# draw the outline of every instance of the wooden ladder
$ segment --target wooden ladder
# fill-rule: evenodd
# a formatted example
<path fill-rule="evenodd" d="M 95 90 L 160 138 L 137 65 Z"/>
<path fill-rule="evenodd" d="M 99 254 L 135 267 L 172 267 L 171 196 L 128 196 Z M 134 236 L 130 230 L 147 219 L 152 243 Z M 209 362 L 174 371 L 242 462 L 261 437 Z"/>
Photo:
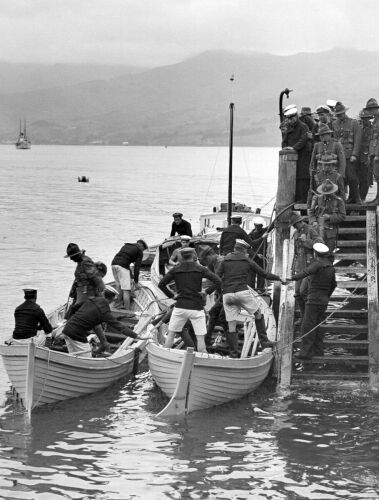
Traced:
<path fill-rule="evenodd" d="M 347 216 L 345 221 L 340 225 L 335 256 L 335 262 L 337 287 L 331 298 L 325 315 L 326 321 L 320 328 L 324 332 L 325 356 L 317 356 L 301 364 L 292 364 L 292 380 L 331 380 L 368 381 L 372 388 L 379 387 L 379 329 L 377 267 L 377 216 L 376 207 L 369 207 L 362 205 L 346 205 Z M 304 211 L 306 206 L 296 204 L 295 209 Z M 295 336 L 294 343 L 296 347 L 296 335 L 301 333 L 294 328 Z M 298 317 L 298 311 L 295 311 L 295 321 Z"/>

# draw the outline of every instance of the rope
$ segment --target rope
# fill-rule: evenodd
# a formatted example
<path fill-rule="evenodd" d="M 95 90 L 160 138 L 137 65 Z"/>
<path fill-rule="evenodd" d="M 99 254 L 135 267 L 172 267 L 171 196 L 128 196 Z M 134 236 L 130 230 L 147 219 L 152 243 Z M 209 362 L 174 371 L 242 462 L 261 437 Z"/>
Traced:
<path fill-rule="evenodd" d="M 341 304 L 341 307 L 333 311 L 325 318 L 319 323 L 310 330 L 301 336 L 296 338 L 290 343 L 280 348 L 277 348 L 276 351 L 279 352 L 294 345 L 294 343 L 302 339 L 312 332 L 327 321 L 329 319 L 347 302 L 358 288 L 360 288 L 359 284 L 353 289 L 353 290 L 349 296 L 348 294 Z M 362 283 L 363 281 L 367 280 L 367 273 L 362 276 L 362 277 L 359 281 L 359 283 Z M 378 259 L 377 263 L 377 265 L 379 261 Z"/>
<path fill-rule="evenodd" d="M 204 197 L 203 204 L 203 208 L 204 206 L 206 210 L 207 209 L 206 202 L 207 201 L 211 185 L 214 178 L 214 176 L 216 165 L 217 164 L 220 151 L 220 148 L 217 148 L 215 161 L 214 162 L 209 180 L 208 187 Z"/>

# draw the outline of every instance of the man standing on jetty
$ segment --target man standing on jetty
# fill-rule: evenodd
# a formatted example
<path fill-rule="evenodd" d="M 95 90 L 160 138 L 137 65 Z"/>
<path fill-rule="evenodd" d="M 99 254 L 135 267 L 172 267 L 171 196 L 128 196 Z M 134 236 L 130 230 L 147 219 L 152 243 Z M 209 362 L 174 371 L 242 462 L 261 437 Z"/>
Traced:
<path fill-rule="evenodd" d="M 15 343 L 28 343 L 32 338 L 36 345 L 44 345 L 46 337 L 42 332 L 38 334 L 38 330 L 44 330 L 45 334 L 51 333 L 53 329 L 42 308 L 36 303 L 37 297 L 37 289 L 23 289 L 25 301 L 15 309 L 14 315 L 15 319 L 15 328 L 13 334 L 12 341 Z"/>
<path fill-rule="evenodd" d="M 374 118 L 372 125 L 372 133 L 371 138 L 369 144 L 369 165 L 373 172 L 373 176 L 375 181 L 377 185 L 377 192 L 375 198 L 367 203 L 370 205 L 379 205 L 379 106 L 377 100 L 371 97 L 367 102 L 364 111 L 370 113 Z"/>
<path fill-rule="evenodd" d="M 175 299 L 176 303 L 171 316 L 168 329 L 168 334 L 166 338 L 165 347 L 172 347 L 176 333 L 181 333 L 187 321 L 191 322 L 196 336 L 197 344 L 197 351 L 206 353 L 205 336 L 207 331 L 206 326 L 206 320 L 203 303 L 202 288 L 202 279 L 207 277 L 214 285 L 212 288 L 220 288 L 221 282 L 220 278 L 203 266 L 194 261 L 193 249 L 189 248 L 185 248 L 181 250 L 182 258 L 182 263 L 175 266 L 167 273 L 159 283 L 158 287 L 165 293 L 167 297 Z M 175 295 L 167 286 L 171 281 L 175 282 L 177 292 Z"/>
<path fill-rule="evenodd" d="M 172 224 L 170 236 L 172 237 L 176 235 L 177 234 L 181 236 L 186 235 L 192 237 L 192 233 L 191 224 L 187 221 L 182 218 L 183 214 L 179 212 L 175 212 L 173 215 L 174 220 Z"/>
<path fill-rule="evenodd" d="M 115 306 L 116 308 L 122 306 L 127 310 L 130 310 L 132 286 L 131 277 L 130 264 L 134 263 L 133 279 L 136 287 L 138 287 L 139 275 L 141 265 L 143 257 L 143 251 L 149 247 L 144 240 L 140 239 L 135 243 L 125 243 L 119 251 L 114 257 L 111 264 L 114 277 L 118 288 L 120 292 L 120 299 Z"/>
<path fill-rule="evenodd" d="M 323 319 L 331 295 L 336 287 L 335 273 L 335 269 L 329 257 L 330 252 L 328 247 L 321 243 L 315 243 L 313 246 L 315 260 L 303 271 L 293 275 L 286 281 L 298 281 L 308 277 L 308 291 L 304 316 L 301 328 L 301 344 L 300 351 L 294 355 L 295 360 L 302 361 L 311 359 L 314 356 L 323 356 L 324 352 L 323 335 L 320 331 L 319 326 Z"/>

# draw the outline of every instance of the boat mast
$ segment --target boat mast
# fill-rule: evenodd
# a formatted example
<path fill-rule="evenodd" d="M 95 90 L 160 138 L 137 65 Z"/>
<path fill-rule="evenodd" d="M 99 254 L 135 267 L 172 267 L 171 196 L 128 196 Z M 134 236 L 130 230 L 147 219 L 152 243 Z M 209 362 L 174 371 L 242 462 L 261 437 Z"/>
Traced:
<path fill-rule="evenodd" d="M 227 217 L 227 222 L 229 226 L 231 224 L 232 208 L 232 175 L 233 153 L 233 130 L 234 108 L 234 103 L 230 102 L 229 108 L 230 114 L 230 127 L 229 150 L 229 169 L 228 190 L 228 194 Z M 230 79 L 232 85 L 231 90 L 232 88 L 232 102 L 233 100 L 233 89 L 234 75 L 232 75 Z"/>

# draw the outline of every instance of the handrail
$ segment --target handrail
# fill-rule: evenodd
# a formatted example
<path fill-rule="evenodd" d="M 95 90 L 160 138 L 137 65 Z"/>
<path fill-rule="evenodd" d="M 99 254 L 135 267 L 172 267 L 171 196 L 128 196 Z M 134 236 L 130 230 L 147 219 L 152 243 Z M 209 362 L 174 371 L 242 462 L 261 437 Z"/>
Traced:
<path fill-rule="evenodd" d="M 367 248 L 367 290 L 368 312 L 368 330 L 369 352 L 369 365 L 368 369 L 369 379 L 369 385 L 372 390 L 379 391 L 379 332 L 378 328 L 379 318 L 378 293 L 378 273 L 377 268 L 378 258 L 377 251 L 378 247 L 377 236 L 377 222 L 379 214 L 379 207 L 375 210 L 367 210 L 366 215 L 366 232 L 367 238 L 366 242 Z"/>

